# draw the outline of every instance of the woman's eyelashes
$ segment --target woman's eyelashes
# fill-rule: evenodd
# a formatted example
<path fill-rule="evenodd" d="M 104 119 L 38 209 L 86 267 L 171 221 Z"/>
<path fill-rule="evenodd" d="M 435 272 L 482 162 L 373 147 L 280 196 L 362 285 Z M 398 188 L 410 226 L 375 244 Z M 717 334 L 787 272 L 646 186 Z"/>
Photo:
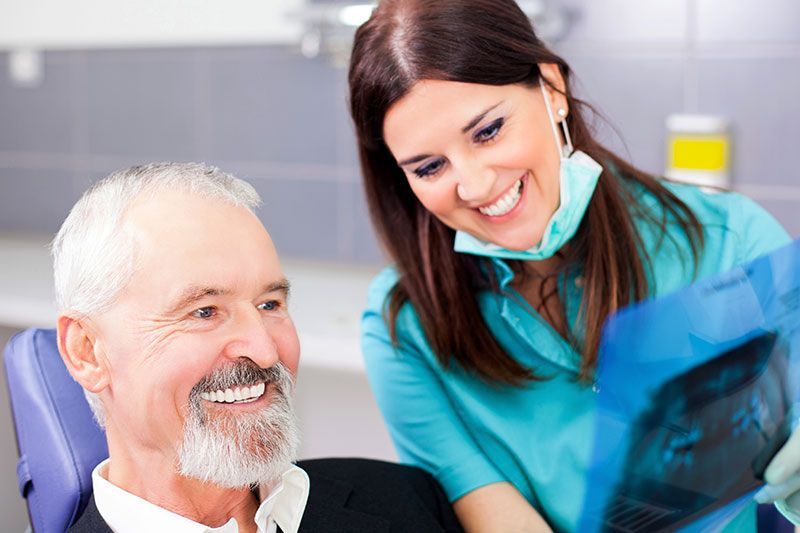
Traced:
<path fill-rule="evenodd" d="M 495 139 L 499 133 L 504 124 L 505 120 L 504 118 L 499 118 L 474 133 L 473 138 L 474 142 L 482 144 Z"/>
<path fill-rule="evenodd" d="M 441 169 L 444 164 L 444 161 L 441 157 L 417 168 L 413 172 L 417 177 L 422 178 L 433 176 L 435 174 Z"/>
<path fill-rule="evenodd" d="M 496 139 L 505 122 L 505 118 L 498 118 L 475 132 L 472 136 L 472 141 L 481 145 L 486 144 Z M 437 158 L 413 170 L 413 173 L 419 178 L 432 177 L 441 170 L 445 163 L 444 158 Z"/>

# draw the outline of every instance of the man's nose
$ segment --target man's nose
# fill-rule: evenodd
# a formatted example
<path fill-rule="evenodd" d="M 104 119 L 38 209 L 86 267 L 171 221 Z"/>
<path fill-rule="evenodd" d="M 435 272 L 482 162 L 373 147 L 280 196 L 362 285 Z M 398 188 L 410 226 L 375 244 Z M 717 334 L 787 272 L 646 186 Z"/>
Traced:
<path fill-rule="evenodd" d="M 492 168 L 474 159 L 465 158 L 453 165 L 456 173 L 457 185 L 457 193 L 460 199 L 471 204 L 479 204 L 491 200 L 490 196 L 492 192 L 496 178 L 496 175 Z"/>
<path fill-rule="evenodd" d="M 225 355 L 233 359 L 246 357 L 250 359 L 262 368 L 268 368 L 276 364 L 280 360 L 277 346 L 271 333 L 260 312 L 254 306 L 251 309 L 239 309 L 231 319 L 230 328 L 230 337 L 225 349 Z"/>

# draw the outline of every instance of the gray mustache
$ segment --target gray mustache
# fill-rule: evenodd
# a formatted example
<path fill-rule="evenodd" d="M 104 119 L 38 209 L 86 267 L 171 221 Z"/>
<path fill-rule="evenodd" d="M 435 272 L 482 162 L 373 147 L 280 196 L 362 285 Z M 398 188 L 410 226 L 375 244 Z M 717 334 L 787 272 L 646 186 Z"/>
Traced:
<path fill-rule="evenodd" d="M 283 393 L 288 393 L 288 390 L 284 390 L 287 385 L 292 383 L 291 375 L 284 365 L 280 363 L 268 368 L 262 368 L 248 358 L 241 361 L 221 368 L 204 378 L 193 387 L 189 397 L 197 397 L 204 392 L 211 392 L 217 390 L 223 390 L 237 386 L 249 386 L 264 382 L 268 385 L 273 384 Z"/>

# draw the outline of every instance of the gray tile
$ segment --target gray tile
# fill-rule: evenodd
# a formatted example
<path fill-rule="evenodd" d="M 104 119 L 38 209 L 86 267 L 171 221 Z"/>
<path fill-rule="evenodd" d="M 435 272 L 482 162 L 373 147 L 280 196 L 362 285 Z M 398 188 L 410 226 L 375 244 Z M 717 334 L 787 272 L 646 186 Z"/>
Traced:
<path fill-rule="evenodd" d="M 800 58 L 737 58 L 733 59 L 707 59 L 699 61 L 699 95 L 700 109 L 704 112 L 727 116 L 732 120 L 733 136 L 733 174 L 735 182 L 744 183 L 797 185 L 800 181 L 800 175 L 793 161 L 800 138 L 800 101 L 797 97 L 800 92 Z"/>
<path fill-rule="evenodd" d="M 271 47 L 248 50 L 210 51 L 204 58 L 210 103 L 206 112 L 210 113 L 210 158 L 231 160 L 320 163 L 337 163 L 337 126 L 346 119 L 345 96 L 342 86 L 336 83 L 336 69 L 327 63 L 325 58 L 309 60 L 288 49 Z"/>
<path fill-rule="evenodd" d="M 665 119 L 668 114 L 682 111 L 683 87 L 683 61 L 676 57 L 609 57 L 585 55 L 567 58 L 576 73 L 577 93 L 599 110 L 609 120 L 598 122 L 598 139 L 645 171 L 660 174 L 664 172 L 665 150 Z M 613 127 L 619 132 L 620 139 Z"/>
<path fill-rule="evenodd" d="M 69 153 L 72 148 L 72 121 L 75 111 L 72 105 L 73 83 L 71 65 L 69 61 L 63 61 L 63 57 L 53 59 L 52 54 L 46 53 L 44 59 L 44 78 L 40 86 L 34 87 L 20 87 L 13 84 L 8 73 L 8 56 L 4 52 L 0 57 L 0 150 L 9 151 L 48 152 Z"/>
<path fill-rule="evenodd" d="M 351 117 L 347 99 L 348 91 L 347 73 L 346 69 L 339 69 L 337 72 L 337 87 L 338 93 L 345 96 L 337 101 L 335 110 L 339 116 L 335 119 L 337 126 L 336 136 L 337 146 L 337 165 L 343 168 L 354 168 L 358 166 L 358 155 L 354 125 Z"/>
<path fill-rule="evenodd" d="M 699 42 L 739 42 L 800 43 L 800 3 L 796 0 L 697 0 L 697 34 Z"/>
<path fill-rule="evenodd" d="M 71 170 L 44 170 L 25 168 L 0 168 L 0 231 L 31 233 L 55 233 L 80 195 L 74 191 L 72 181 L 73 175 Z"/>
<path fill-rule="evenodd" d="M 254 186 L 262 197 L 263 203 L 258 213 L 274 242 L 280 255 L 289 257 L 334 260 L 340 259 L 339 232 L 338 184 L 334 182 L 321 182 L 292 179 L 248 179 Z"/>
<path fill-rule="evenodd" d="M 797 214 L 800 209 L 800 186 L 794 200 L 756 200 L 783 224 L 786 229 L 793 238 L 800 238 L 800 218 Z"/>
<path fill-rule="evenodd" d="M 337 133 L 338 151 L 337 164 L 343 168 L 358 168 L 359 162 L 357 143 L 354 125 L 348 116 L 346 121 L 342 121 L 339 126 Z"/>
<path fill-rule="evenodd" d="M 76 171 L 73 180 L 73 186 L 75 193 L 79 195 L 86 191 L 95 183 L 116 171 L 136 165 L 149 162 L 139 159 L 124 160 L 119 161 L 110 164 L 94 165 L 88 168 L 81 168 Z"/>
<path fill-rule="evenodd" d="M 371 223 L 365 196 L 361 182 L 342 183 L 346 198 L 346 215 L 350 218 L 348 225 L 352 233 L 352 254 L 349 259 L 359 263 L 382 265 L 388 262 L 381 249 Z"/>
<path fill-rule="evenodd" d="M 87 61 L 88 83 L 88 149 L 92 154 L 138 156 L 148 159 L 194 159 L 198 157 L 195 127 L 195 110 L 196 71 L 195 52 L 191 50 L 121 50 L 90 53 Z"/>
<path fill-rule="evenodd" d="M 549 4 L 565 8 L 572 14 L 570 24 L 565 40 L 571 42 L 634 42 L 638 43 L 671 42 L 679 41 L 685 38 L 687 25 L 687 0 L 564 0 Z"/>

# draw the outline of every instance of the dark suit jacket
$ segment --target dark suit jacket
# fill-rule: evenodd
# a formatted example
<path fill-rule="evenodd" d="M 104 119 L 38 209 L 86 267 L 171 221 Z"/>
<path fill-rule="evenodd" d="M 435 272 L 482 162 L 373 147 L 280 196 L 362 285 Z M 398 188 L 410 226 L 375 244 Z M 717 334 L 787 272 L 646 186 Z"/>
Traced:
<path fill-rule="evenodd" d="M 310 477 L 310 493 L 300 527 L 302 533 L 323 532 L 338 533 L 419 532 L 458 532 L 462 530 L 440 486 L 430 475 L 419 469 L 385 462 L 361 459 L 317 459 L 297 463 Z M 102 519 L 92 498 L 75 524 L 69 529 L 69 533 L 110 533 L 110 529 Z"/>

